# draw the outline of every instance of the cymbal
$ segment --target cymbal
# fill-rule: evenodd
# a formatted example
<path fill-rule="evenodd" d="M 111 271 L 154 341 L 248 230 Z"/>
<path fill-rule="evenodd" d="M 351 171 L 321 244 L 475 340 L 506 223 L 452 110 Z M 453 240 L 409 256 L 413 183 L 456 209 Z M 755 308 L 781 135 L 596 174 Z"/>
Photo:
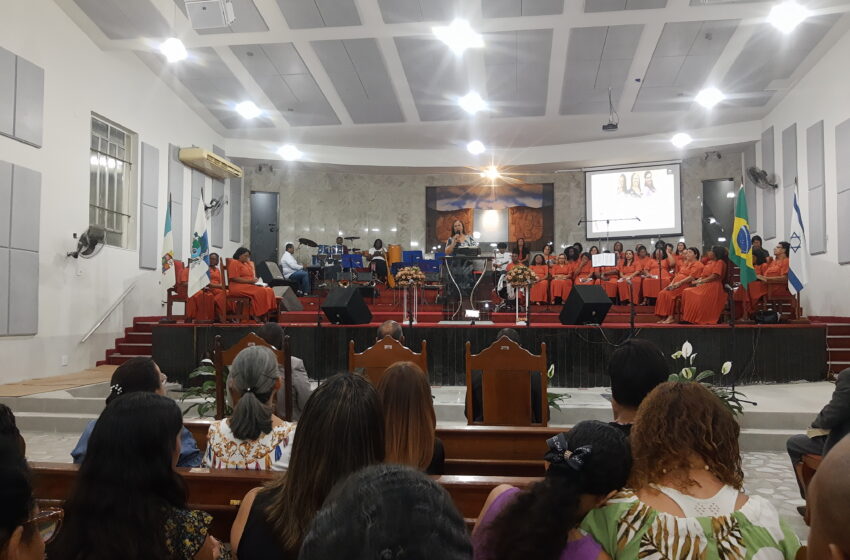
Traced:
<path fill-rule="evenodd" d="M 344 237 L 345 240 L 356 240 L 361 238 L 358 236 L 347 236 L 349 237 Z"/>
<path fill-rule="evenodd" d="M 299 244 L 305 245 L 309 247 L 314 248 L 318 247 L 318 244 L 314 241 L 307 238 L 299 238 L 298 240 Z"/>

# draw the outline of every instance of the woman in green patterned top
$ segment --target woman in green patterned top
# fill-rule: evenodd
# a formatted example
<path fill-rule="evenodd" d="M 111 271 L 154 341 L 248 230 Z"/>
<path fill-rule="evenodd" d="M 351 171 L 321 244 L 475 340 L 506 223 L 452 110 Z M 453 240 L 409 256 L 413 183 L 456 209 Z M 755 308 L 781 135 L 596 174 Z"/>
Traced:
<path fill-rule="evenodd" d="M 590 533 L 614 559 L 685 560 L 793 560 L 800 545 L 796 536 L 779 517 L 774 507 L 762 497 L 743 494 L 743 477 L 738 439 L 740 428 L 732 414 L 719 398 L 699 383 L 666 382 L 655 388 L 640 405 L 630 437 L 634 459 L 629 488 L 612 497 L 606 505 L 588 513 L 581 528 Z"/>

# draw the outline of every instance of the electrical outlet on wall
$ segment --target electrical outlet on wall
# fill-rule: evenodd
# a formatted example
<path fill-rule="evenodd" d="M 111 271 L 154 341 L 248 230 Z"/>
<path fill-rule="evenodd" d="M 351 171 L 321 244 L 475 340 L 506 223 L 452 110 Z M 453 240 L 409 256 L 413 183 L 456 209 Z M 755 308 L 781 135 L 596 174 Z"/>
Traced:
<path fill-rule="evenodd" d="M 69 360 L 68 355 L 62 355 L 61 358 L 61 366 L 68 366 Z"/>

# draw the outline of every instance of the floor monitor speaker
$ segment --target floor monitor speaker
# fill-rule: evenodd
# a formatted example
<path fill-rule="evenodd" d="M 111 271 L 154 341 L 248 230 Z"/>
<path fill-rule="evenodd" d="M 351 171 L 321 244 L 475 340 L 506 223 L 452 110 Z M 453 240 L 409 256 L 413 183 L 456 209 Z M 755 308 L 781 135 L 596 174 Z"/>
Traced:
<path fill-rule="evenodd" d="M 372 314 L 364 300 L 359 290 L 353 287 L 340 287 L 332 290 L 328 295 L 321 307 L 326 316 L 332 323 L 349 325 L 364 324 L 371 322 Z"/>
<path fill-rule="evenodd" d="M 273 290 L 277 298 L 280 298 L 280 305 L 279 309 L 282 311 L 303 311 L 304 307 L 298 298 L 294 290 L 288 286 L 273 286 Z"/>
<path fill-rule="evenodd" d="M 610 308 L 612 303 L 602 287 L 597 285 L 582 286 L 578 285 L 573 287 L 560 313 L 560 322 L 565 325 L 601 324 Z"/>

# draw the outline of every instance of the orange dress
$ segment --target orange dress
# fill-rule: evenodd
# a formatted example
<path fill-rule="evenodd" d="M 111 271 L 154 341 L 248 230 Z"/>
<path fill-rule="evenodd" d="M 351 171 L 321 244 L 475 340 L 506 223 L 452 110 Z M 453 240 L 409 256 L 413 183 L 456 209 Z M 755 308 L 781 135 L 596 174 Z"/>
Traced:
<path fill-rule="evenodd" d="M 202 321 L 213 321 L 217 318 L 225 318 L 225 307 L 226 295 L 224 290 L 220 288 L 210 288 L 208 287 L 198 292 L 187 300 L 186 311 L 187 318 Z M 220 271 L 218 267 L 210 268 L 210 285 L 223 285 Z"/>
<path fill-rule="evenodd" d="M 641 296 L 641 290 L 642 278 L 638 275 L 631 278 L 631 287 L 622 277 L 633 273 L 642 269 L 642 264 L 636 260 L 631 264 L 627 264 L 623 263 L 620 267 L 620 272 L 621 280 L 617 284 L 620 302 L 630 301 L 634 296 L 634 303 L 640 302 Z"/>
<path fill-rule="evenodd" d="M 761 265 L 761 271 L 757 270 L 756 273 L 766 277 L 774 277 L 787 276 L 790 262 L 788 258 L 774 261 Z M 749 300 L 751 308 L 754 309 L 761 298 L 767 296 L 768 283 L 759 280 L 748 283 Z M 775 284 L 772 289 L 774 293 L 785 295 L 791 295 L 787 287 L 787 283 L 783 284 Z"/>
<path fill-rule="evenodd" d="M 549 265 L 533 265 L 529 268 L 537 275 L 538 281 L 531 285 L 530 290 L 530 300 L 533 302 L 545 302 L 549 301 L 548 293 L 549 283 L 548 277 L 549 273 Z"/>
<path fill-rule="evenodd" d="M 231 294 L 235 296 L 247 296 L 251 298 L 251 314 L 255 316 L 261 316 L 276 308 L 276 298 L 274 292 L 271 288 L 260 286 L 253 284 L 230 282 L 228 288 Z M 256 278 L 253 262 L 244 263 L 235 259 L 228 259 L 227 265 L 228 279 L 238 278 L 251 279 Z"/>
<path fill-rule="evenodd" d="M 661 265 L 659 270 L 659 260 L 651 259 L 647 262 L 644 270 L 649 276 L 642 279 L 642 284 L 643 296 L 649 298 L 657 298 L 660 291 L 671 283 L 672 276 L 670 272 L 669 263 L 667 258 L 661 259 Z"/>
<path fill-rule="evenodd" d="M 562 265 L 555 264 L 552 268 L 551 271 L 552 276 L 565 275 L 566 279 L 553 278 L 550 282 L 551 302 L 554 303 L 556 298 L 561 298 L 562 303 L 566 301 L 572 288 L 573 283 L 570 277 L 574 269 L 574 263 L 569 263 Z"/>
<path fill-rule="evenodd" d="M 681 295 L 687 287 L 685 284 L 673 290 L 661 290 L 657 297 L 655 311 L 655 315 L 665 318 L 673 314 L 674 303 Z M 680 265 L 677 265 L 677 272 L 671 283 L 678 283 L 689 277 L 694 278 L 701 277 L 704 266 L 699 261 L 695 261 L 689 265 L 683 261 Z"/>
<path fill-rule="evenodd" d="M 599 285 L 601 285 L 605 291 L 608 297 L 613 299 L 617 297 L 618 291 L 618 281 L 620 273 L 619 266 L 613 267 L 602 267 L 601 272 L 602 278 L 598 280 Z"/>
<path fill-rule="evenodd" d="M 726 263 L 721 260 L 714 260 L 704 267 L 702 278 L 707 278 L 715 273 L 719 278 L 684 290 L 682 296 L 683 320 L 693 324 L 713 325 L 717 323 L 727 301 L 726 294 L 723 288 L 723 284 L 726 272 Z"/>
<path fill-rule="evenodd" d="M 593 274 L 594 271 L 590 260 L 583 265 L 581 265 L 579 260 L 575 266 L 573 285 L 590 285 L 594 283 Z"/>

